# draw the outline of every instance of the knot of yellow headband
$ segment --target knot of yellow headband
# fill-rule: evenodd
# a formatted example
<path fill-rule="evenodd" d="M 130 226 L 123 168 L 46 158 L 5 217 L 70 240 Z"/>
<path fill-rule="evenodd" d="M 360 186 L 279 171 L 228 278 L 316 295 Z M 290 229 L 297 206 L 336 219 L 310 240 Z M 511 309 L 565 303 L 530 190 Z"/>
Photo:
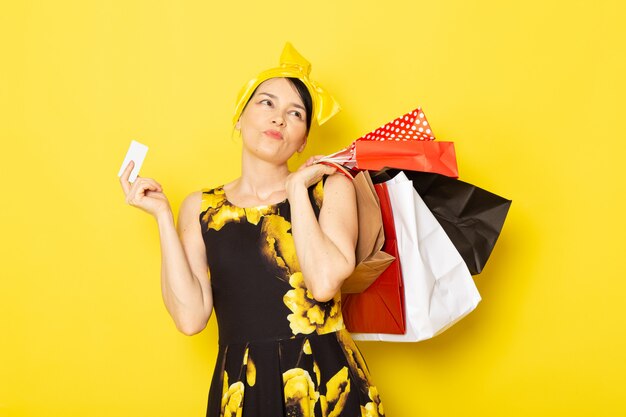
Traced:
<path fill-rule="evenodd" d="M 279 67 L 269 69 L 262 72 L 256 77 L 249 81 L 240 92 L 238 96 L 233 123 L 237 123 L 246 104 L 259 84 L 269 79 L 274 78 L 288 77 L 300 79 L 305 85 L 311 94 L 313 105 L 313 118 L 315 118 L 320 126 L 337 113 L 340 109 L 340 107 L 334 98 L 318 84 L 309 78 L 309 74 L 311 70 L 311 64 L 301 55 L 296 50 L 290 43 L 286 43 L 280 58 Z"/>

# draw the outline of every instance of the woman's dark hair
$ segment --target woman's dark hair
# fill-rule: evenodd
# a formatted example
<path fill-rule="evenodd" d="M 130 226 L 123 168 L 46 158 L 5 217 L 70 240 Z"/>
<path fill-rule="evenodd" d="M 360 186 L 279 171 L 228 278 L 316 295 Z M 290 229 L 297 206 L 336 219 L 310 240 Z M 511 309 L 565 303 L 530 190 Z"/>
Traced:
<path fill-rule="evenodd" d="M 311 124 L 313 106 L 311 94 L 306 86 L 300 79 L 292 77 L 286 77 L 287 80 L 289 80 L 296 90 L 298 94 L 303 102 L 305 109 L 306 117 L 307 133 L 309 132 Z M 244 110 L 256 92 L 257 86 L 250 96 L 250 97 L 244 107 Z"/>
<path fill-rule="evenodd" d="M 295 88 L 303 102 L 305 109 L 306 114 L 307 132 L 309 131 L 311 125 L 312 115 L 312 108 L 313 106 L 311 94 L 306 86 L 300 79 L 292 77 L 286 78 L 290 81 Z"/>

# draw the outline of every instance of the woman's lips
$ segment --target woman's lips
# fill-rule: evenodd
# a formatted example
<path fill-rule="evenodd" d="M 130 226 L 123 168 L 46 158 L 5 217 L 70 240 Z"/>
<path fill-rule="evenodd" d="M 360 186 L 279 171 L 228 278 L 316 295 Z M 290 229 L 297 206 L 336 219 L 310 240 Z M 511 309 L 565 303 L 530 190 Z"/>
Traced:
<path fill-rule="evenodd" d="M 264 133 L 268 136 L 275 139 L 282 139 L 283 137 L 282 133 L 276 130 L 266 130 Z"/>

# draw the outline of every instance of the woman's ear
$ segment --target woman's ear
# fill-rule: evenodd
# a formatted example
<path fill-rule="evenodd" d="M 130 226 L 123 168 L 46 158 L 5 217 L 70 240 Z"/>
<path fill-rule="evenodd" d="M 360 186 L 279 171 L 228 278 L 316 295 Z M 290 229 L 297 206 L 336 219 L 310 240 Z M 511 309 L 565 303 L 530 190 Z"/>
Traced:
<path fill-rule="evenodd" d="M 300 147 L 299 147 L 297 151 L 298 153 L 302 153 L 304 150 L 306 146 L 308 137 L 305 137 L 304 141 Z"/>
<path fill-rule="evenodd" d="M 235 125 L 235 129 L 237 130 L 240 130 L 240 121 L 239 119 Z"/>

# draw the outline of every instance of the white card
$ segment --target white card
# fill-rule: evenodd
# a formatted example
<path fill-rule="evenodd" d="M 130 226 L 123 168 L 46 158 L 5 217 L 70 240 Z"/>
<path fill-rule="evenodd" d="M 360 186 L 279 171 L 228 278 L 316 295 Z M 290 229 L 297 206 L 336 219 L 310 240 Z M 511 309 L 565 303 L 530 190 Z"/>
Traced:
<path fill-rule="evenodd" d="M 118 177 L 120 177 L 126 167 L 127 167 L 131 160 L 135 163 L 134 167 L 130 175 L 129 180 L 131 183 L 134 182 L 137 176 L 142 165 L 149 147 L 134 140 L 132 140 L 130 146 L 120 169 L 118 173 Z"/>

